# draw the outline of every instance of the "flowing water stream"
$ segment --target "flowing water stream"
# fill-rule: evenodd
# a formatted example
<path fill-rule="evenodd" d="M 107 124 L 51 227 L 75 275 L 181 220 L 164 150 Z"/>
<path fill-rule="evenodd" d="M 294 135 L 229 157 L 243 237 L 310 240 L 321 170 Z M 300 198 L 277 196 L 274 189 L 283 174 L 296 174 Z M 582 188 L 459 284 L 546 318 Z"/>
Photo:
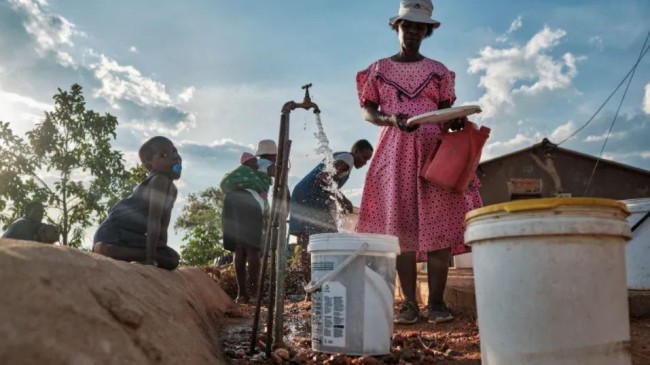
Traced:
<path fill-rule="evenodd" d="M 325 190 L 332 194 L 333 203 L 337 208 L 333 210 L 334 218 L 338 230 L 340 230 L 342 225 L 342 218 L 340 213 L 342 209 L 338 201 L 335 197 L 342 195 L 337 184 L 333 178 L 336 172 L 334 165 L 334 159 L 333 152 L 329 145 L 329 141 L 325 133 L 319 113 L 316 113 L 316 120 L 317 130 L 314 134 L 318 142 L 318 146 L 315 150 L 319 155 L 323 156 L 323 162 L 325 166 L 323 170 L 327 174 Z"/>

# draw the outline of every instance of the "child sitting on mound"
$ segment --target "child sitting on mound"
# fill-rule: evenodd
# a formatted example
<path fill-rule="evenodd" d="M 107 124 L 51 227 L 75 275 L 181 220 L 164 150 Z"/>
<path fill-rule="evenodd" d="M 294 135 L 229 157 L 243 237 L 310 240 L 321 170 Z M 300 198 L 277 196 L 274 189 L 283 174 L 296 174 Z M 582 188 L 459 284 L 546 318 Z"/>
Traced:
<path fill-rule="evenodd" d="M 144 264 L 157 266 L 169 270 L 173 270 L 178 266 L 180 257 L 177 252 L 167 246 L 168 230 L 172 208 L 177 196 L 177 189 L 173 181 L 180 178 L 182 167 L 182 160 L 172 142 L 165 137 L 157 136 L 146 141 L 139 149 L 139 155 L 141 162 L 150 173 L 145 180 L 136 187 L 131 195 L 115 204 L 110 210 L 108 215 L 95 234 L 93 252 L 118 260 L 139 262 Z"/>

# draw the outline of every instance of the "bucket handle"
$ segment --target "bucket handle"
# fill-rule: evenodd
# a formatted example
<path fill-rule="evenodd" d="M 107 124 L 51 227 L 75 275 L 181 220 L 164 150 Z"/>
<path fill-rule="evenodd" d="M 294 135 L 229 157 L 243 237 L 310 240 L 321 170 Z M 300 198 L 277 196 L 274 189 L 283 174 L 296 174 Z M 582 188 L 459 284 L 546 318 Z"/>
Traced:
<path fill-rule="evenodd" d="M 633 232 L 637 230 L 650 216 L 650 211 L 648 211 L 633 227 L 632 225 L 631 231 Z"/>
<path fill-rule="evenodd" d="M 365 241 L 356 251 L 344 260 L 341 264 L 318 280 L 305 286 L 304 289 L 307 293 L 311 293 L 322 286 L 326 282 L 336 275 L 346 267 L 356 258 L 361 254 L 367 250 L 369 246 Z"/>

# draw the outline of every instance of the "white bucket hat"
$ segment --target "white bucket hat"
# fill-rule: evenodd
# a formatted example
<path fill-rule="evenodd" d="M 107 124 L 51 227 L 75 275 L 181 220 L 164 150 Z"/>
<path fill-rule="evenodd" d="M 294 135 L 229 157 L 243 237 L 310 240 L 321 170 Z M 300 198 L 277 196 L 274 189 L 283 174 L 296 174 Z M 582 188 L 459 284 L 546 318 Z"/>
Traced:
<path fill-rule="evenodd" d="M 266 139 L 268 140 L 263 140 L 259 141 L 258 146 L 258 148 L 255 154 L 256 156 L 265 155 L 277 155 L 278 151 L 278 149 L 276 143 L 272 140 L 270 140 Z"/>
<path fill-rule="evenodd" d="M 401 0 L 398 15 L 390 18 L 390 24 L 394 25 L 397 20 L 407 20 L 420 23 L 432 24 L 434 29 L 439 27 L 441 23 L 431 18 L 434 7 L 431 0 Z"/>

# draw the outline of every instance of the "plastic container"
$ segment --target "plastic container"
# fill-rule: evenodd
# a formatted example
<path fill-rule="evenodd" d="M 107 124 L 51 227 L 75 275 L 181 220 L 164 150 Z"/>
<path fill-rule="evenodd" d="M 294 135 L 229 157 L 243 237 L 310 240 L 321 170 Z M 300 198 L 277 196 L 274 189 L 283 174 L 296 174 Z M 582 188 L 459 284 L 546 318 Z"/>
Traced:
<path fill-rule="evenodd" d="M 466 189 L 474 176 L 481 157 L 483 147 L 490 134 L 490 128 L 482 126 L 479 130 L 474 122 L 466 122 L 462 130 L 455 132 L 443 132 L 442 141 L 437 149 L 430 155 L 421 172 L 422 177 L 435 184 L 452 190 L 460 193 Z"/>
<path fill-rule="evenodd" d="M 472 268 L 473 266 L 473 257 L 472 252 L 468 253 L 457 255 L 453 257 L 454 267 L 457 268 Z"/>
<path fill-rule="evenodd" d="M 631 361 L 629 345 L 630 340 L 625 261 L 625 242 L 632 236 L 626 218 L 629 214 L 625 204 L 605 199 L 573 198 L 525 200 L 485 207 L 469 212 L 466 218 L 465 241 L 472 246 L 474 258 L 474 270 L 478 316 L 481 339 L 482 365 L 518 364 L 523 365 L 564 365 L 573 364 L 608 365 L 629 365 Z"/>
<path fill-rule="evenodd" d="M 393 327 L 393 311 L 396 256 L 400 251 L 397 237 L 384 235 L 366 234 L 335 233 L 312 235 L 307 249 L 311 254 L 311 268 L 312 282 L 305 289 L 312 294 L 312 349 L 321 352 L 354 355 L 381 355 L 390 353 L 391 339 Z"/>
<path fill-rule="evenodd" d="M 627 281 L 629 289 L 640 290 L 650 290 L 650 217 L 646 217 L 650 211 L 650 198 L 643 198 L 623 201 L 627 206 L 631 214 L 628 219 L 630 225 L 633 229 L 633 238 L 627 245 L 626 249 L 627 271 Z"/>

